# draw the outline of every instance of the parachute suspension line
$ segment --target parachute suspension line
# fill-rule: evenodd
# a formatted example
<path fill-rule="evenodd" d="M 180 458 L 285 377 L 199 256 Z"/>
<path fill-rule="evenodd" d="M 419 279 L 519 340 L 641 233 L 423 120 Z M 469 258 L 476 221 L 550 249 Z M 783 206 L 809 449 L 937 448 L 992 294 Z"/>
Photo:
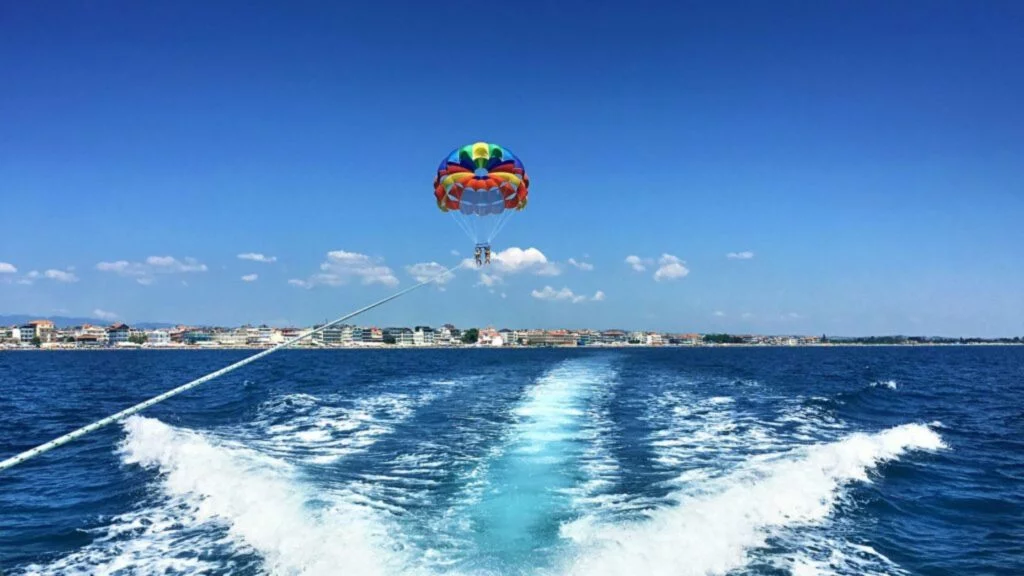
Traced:
<path fill-rule="evenodd" d="M 499 222 L 495 227 L 488 238 L 488 243 L 490 243 L 498 234 L 503 228 L 510 219 L 513 212 L 508 210 L 503 212 L 499 218 Z"/>
<path fill-rule="evenodd" d="M 400 291 L 289 340 L 206 375 L 145 401 L 31 449 L 18 454 L 0 462 L 0 471 L 3 471 L 96 430 L 132 415 L 156 404 L 244 366 L 276 351 L 285 348 L 347 320 L 362 314 L 424 286 L 437 281 L 463 267 L 461 263 L 446 269 L 439 274 L 425 281 Z"/>
<path fill-rule="evenodd" d="M 461 213 L 454 211 L 449 212 L 453 219 L 460 227 L 472 242 L 477 242 L 477 237 L 475 236 L 473 231 L 463 217 Z"/>

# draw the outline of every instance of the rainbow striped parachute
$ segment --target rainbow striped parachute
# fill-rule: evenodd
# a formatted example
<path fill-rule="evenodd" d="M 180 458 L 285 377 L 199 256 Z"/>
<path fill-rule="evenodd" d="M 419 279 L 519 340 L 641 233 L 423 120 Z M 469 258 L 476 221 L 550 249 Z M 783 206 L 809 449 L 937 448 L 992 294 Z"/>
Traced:
<path fill-rule="evenodd" d="M 519 158 L 507 149 L 497 144 L 478 142 L 454 150 L 440 163 L 434 182 L 434 191 L 438 208 L 453 215 L 459 224 L 477 245 L 489 244 L 504 225 L 510 215 L 525 208 L 527 202 L 529 179 Z"/>

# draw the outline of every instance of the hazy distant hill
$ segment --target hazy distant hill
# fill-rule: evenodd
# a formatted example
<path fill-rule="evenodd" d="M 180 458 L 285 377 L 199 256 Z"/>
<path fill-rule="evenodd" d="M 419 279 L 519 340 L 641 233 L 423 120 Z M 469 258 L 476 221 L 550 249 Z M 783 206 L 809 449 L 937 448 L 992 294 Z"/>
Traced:
<path fill-rule="evenodd" d="M 33 320 L 39 320 L 43 319 L 52 321 L 56 327 L 60 328 L 88 324 L 106 326 L 115 322 L 95 318 L 77 317 L 53 316 L 43 316 L 21 315 L 17 314 L 15 315 L 0 315 L 0 326 L 21 325 Z M 168 328 L 175 326 L 175 324 L 154 322 L 144 322 L 140 323 L 129 323 L 133 328 L 148 329 Z"/>

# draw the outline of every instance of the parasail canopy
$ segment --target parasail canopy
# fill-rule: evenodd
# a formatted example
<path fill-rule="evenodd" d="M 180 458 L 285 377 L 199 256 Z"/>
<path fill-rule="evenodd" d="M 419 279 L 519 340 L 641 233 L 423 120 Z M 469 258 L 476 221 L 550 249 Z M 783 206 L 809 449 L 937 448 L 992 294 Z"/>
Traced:
<path fill-rule="evenodd" d="M 454 150 L 440 163 L 434 182 L 434 191 L 438 208 L 443 212 L 451 213 L 476 244 L 488 244 L 500 230 L 511 214 L 522 210 L 527 204 L 529 179 L 522 163 L 516 155 L 500 145 L 484 142 L 477 142 Z"/>

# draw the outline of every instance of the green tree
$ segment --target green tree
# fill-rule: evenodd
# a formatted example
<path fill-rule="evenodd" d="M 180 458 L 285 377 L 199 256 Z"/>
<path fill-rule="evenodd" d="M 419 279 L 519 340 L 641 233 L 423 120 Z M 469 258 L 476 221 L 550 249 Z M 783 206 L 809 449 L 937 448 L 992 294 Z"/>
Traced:
<path fill-rule="evenodd" d="M 382 340 L 384 344 L 396 344 L 397 342 L 396 338 L 392 335 L 392 334 L 388 333 L 383 335 Z"/>
<path fill-rule="evenodd" d="M 129 336 L 129 341 L 133 343 L 141 345 L 148 341 L 148 336 L 144 333 L 137 334 Z"/>
<path fill-rule="evenodd" d="M 463 333 L 461 338 L 462 342 L 468 344 L 472 344 L 477 342 L 479 337 L 479 330 L 476 328 L 470 328 Z"/>
<path fill-rule="evenodd" d="M 41 339 L 37 336 L 34 336 L 31 341 L 32 345 L 36 347 L 41 347 L 41 343 L 42 343 Z"/>

